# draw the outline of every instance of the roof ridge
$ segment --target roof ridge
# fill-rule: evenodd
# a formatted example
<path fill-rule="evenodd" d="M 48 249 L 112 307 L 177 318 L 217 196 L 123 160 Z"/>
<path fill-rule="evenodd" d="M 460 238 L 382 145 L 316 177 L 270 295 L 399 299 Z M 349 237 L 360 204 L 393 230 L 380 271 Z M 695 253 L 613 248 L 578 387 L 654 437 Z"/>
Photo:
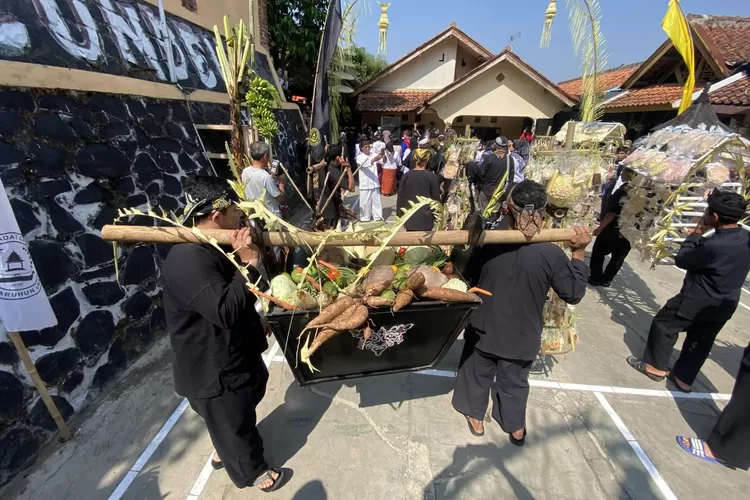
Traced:
<path fill-rule="evenodd" d="M 494 54 L 488 49 L 468 35 L 453 23 L 449 27 L 443 30 L 403 56 L 379 72 L 367 81 L 360 85 L 350 97 L 354 97 L 379 80 L 390 73 L 393 70 L 408 62 L 413 56 L 437 43 L 441 39 L 447 35 L 452 35 L 459 39 L 463 37 L 471 44 L 475 45 L 477 48 L 476 52 L 484 52 L 485 56 L 491 59 Z"/>
<path fill-rule="evenodd" d="M 629 69 L 636 68 L 643 64 L 644 60 L 639 62 L 631 63 L 624 63 L 619 66 L 598 72 L 599 76 L 617 71 Z M 582 77 L 574 78 L 558 82 L 557 85 L 574 82 L 582 79 Z"/>

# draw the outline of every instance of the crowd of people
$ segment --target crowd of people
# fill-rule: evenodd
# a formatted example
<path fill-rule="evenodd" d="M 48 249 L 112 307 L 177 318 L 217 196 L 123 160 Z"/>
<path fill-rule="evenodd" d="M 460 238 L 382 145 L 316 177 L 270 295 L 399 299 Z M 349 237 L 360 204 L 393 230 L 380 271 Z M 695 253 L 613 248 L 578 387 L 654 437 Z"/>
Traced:
<path fill-rule="evenodd" d="M 479 247 L 466 272 L 469 283 L 489 292 L 465 330 L 465 340 L 452 401 L 474 436 L 482 436 L 488 401 L 493 401 L 492 415 L 514 445 L 524 446 L 528 433 L 526 417 L 530 368 L 540 349 L 544 308 L 550 289 L 570 305 L 582 301 L 589 285 L 607 287 L 627 255 L 618 226 L 618 207 L 633 175 L 618 162 L 604 189 L 603 212 L 591 258 L 591 271 L 584 261 L 585 250 L 593 239 L 586 228 L 575 228 L 575 236 L 568 244 L 570 256 L 553 243 L 486 245 Z M 186 243 L 173 246 L 166 259 L 162 273 L 165 314 L 174 356 L 175 389 L 205 421 L 215 449 L 211 466 L 224 469 L 236 486 L 272 491 L 284 484 L 284 469 L 269 466 L 264 459 L 263 443 L 256 425 L 256 408 L 264 396 L 268 372 L 261 358 L 271 329 L 259 313 L 259 303 L 246 287 L 246 276 L 210 245 Z M 737 309 L 744 279 L 750 270 L 750 235 L 738 225 L 747 212 L 744 198 L 737 193 L 715 190 L 708 198 L 705 213 L 676 256 L 675 263 L 687 272 L 681 290 L 654 316 L 642 357 L 628 357 L 627 364 L 653 381 L 669 380 L 678 391 L 690 392 L 719 332 Z M 399 181 L 397 207 L 404 208 L 419 195 L 438 200 L 444 195 L 446 179 L 440 177 L 445 151 L 439 131 L 414 143 L 415 137 L 407 130 L 397 142 L 383 133 L 359 142 L 355 161 L 359 169 L 360 211 L 361 220 L 382 220 L 381 195 L 386 170 L 407 166 Z M 528 155 L 528 138 L 511 141 L 502 136 L 484 145 L 470 168 L 473 181 L 479 186 L 480 200 L 486 203 L 505 187 L 504 214 L 499 229 L 517 229 L 530 238 L 543 228 L 547 201 L 545 186 L 522 177 Z M 240 200 L 223 179 L 199 176 L 184 187 L 188 203 L 183 216 L 199 229 L 233 229 L 232 250 L 255 282 L 263 262 L 253 228 L 241 225 L 243 214 L 237 205 Z M 750 407 L 750 345 L 746 349 L 732 397 L 707 440 L 677 436 L 677 443 L 687 452 L 708 461 L 749 469 Z M 266 143 L 256 142 L 249 147 L 252 164 L 242 172 L 247 196 L 265 194 L 267 205 L 275 212 L 285 196 L 283 183 L 269 174 L 270 152 Z M 322 214 L 331 227 L 337 222 L 342 201 L 336 190 L 355 191 L 355 181 L 346 144 L 328 146 L 327 183 L 320 197 L 334 201 Z M 406 230 L 432 230 L 433 216 L 427 207 L 408 221 Z M 671 368 L 668 363 L 680 332 L 687 332 L 680 356 Z M 602 273 L 603 255 L 612 254 L 610 265 Z M 269 285 L 260 279 L 261 290 Z"/>

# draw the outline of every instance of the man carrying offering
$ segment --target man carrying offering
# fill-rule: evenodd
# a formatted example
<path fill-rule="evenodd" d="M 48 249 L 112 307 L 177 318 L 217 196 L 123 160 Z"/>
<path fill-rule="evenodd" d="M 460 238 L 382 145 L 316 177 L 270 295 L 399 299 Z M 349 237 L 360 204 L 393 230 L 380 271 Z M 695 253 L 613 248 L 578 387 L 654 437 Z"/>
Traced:
<path fill-rule="evenodd" d="M 543 308 L 551 287 L 564 302 L 578 304 L 585 295 L 588 269 L 584 261 L 584 250 L 592 240 L 586 228 L 575 227 L 576 237 L 568 243 L 572 251 L 572 259 L 568 258 L 561 248 L 552 243 L 485 245 L 480 249 L 476 262 L 469 266 L 469 277 L 472 284 L 493 294 L 483 298 L 482 304 L 465 331 L 465 343 L 452 402 L 455 409 L 465 416 L 471 433 L 476 436 L 484 435 L 483 418 L 487 409 L 489 392 L 492 387 L 493 416 L 515 445 L 523 446 L 527 432 L 525 416 L 529 389 L 528 377 L 532 363 L 540 349 L 543 324 Z M 547 199 L 544 185 L 526 179 L 513 187 L 509 195 L 509 216 L 510 228 L 522 231 L 528 239 L 542 230 Z"/>
<path fill-rule="evenodd" d="M 172 347 L 175 391 L 188 400 L 192 408 L 203 418 L 216 451 L 211 459 L 214 469 L 225 468 L 229 477 L 238 488 L 254 486 L 266 492 L 276 490 L 283 484 L 284 474 L 281 469 L 269 468 L 264 458 L 263 442 L 256 426 L 256 408 L 265 394 L 268 372 L 261 355 L 268 346 L 265 337 L 266 325 L 256 310 L 256 298 L 247 288 L 248 279 L 254 283 L 258 278 L 259 250 L 253 242 L 251 228 L 239 228 L 243 213 L 237 205 L 239 199 L 225 180 L 217 177 L 198 177 L 185 188 L 187 203 L 183 218 L 199 229 L 233 229 L 232 246 L 234 257 L 250 272 L 247 280 L 226 255 L 207 244 L 185 243 L 175 245 L 169 252 L 162 270 L 163 296 L 167 327 Z"/>

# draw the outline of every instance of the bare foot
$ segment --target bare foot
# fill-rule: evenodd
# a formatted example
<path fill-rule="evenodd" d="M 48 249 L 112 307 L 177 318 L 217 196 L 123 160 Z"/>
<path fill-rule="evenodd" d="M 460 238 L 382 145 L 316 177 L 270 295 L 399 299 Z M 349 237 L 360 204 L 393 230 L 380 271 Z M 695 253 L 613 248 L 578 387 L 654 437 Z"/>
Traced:
<path fill-rule="evenodd" d="M 670 372 L 656 369 L 656 368 L 649 364 L 648 363 L 644 363 L 645 368 L 648 373 L 657 376 L 665 376 Z"/>
<path fill-rule="evenodd" d="M 673 378 L 673 383 L 674 383 L 679 387 L 685 391 L 691 391 L 692 387 L 692 386 L 687 384 L 683 382 L 675 376 Z"/>
<path fill-rule="evenodd" d="M 517 440 L 520 440 L 524 438 L 525 430 L 525 428 L 523 428 L 519 430 L 512 433 L 513 438 Z"/>
<path fill-rule="evenodd" d="M 472 428 L 476 433 L 480 434 L 484 433 L 484 423 L 480 420 L 478 420 L 472 417 L 467 417 L 467 419 Z"/>
<path fill-rule="evenodd" d="M 280 474 L 274 471 L 270 470 L 267 472 L 270 473 L 271 478 L 267 479 L 260 483 L 255 485 L 258 489 L 264 490 L 269 488 L 274 485 Z"/>
<path fill-rule="evenodd" d="M 212 460 L 215 462 L 220 462 L 221 460 L 221 459 L 217 451 L 215 449 L 212 454 Z"/>
<path fill-rule="evenodd" d="M 703 450 L 705 454 L 708 458 L 712 458 L 717 460 L 720 462 L 724 462 L 714 455 L 707 442 L 703 441 Z M 691 445 L 690 439 L 686 437 L 682 437 L 681 441 L 682 441 L 683 445 L 689 448 Z"/>

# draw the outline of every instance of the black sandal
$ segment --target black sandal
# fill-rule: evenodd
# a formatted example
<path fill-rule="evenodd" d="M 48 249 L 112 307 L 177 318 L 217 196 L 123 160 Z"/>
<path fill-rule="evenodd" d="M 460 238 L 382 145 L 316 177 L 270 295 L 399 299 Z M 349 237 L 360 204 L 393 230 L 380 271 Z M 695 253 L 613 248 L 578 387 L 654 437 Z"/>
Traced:
<path fill-rule="evenodd" d="M 476 437 L 480 437 L 484 436 L 484 431 L 480 432 L 482 433 L 476 431 L 471 423 L 470 418 L 469 416 L 465 415 L 464 416 L 466 420 L 470 431 L 472 435 Z"/>
<path fill-rule="evenodd" d="M 633 368 L 643 374 L 649 378 L 654 381 L 659 382 L 665 379 L 665 376 L 661 376 L 652 374 L 647 371 L 646 367 L 646 363 L 642 360 L 633 356 L 627 357 L 627 363 Z"/>
<path fill-rule="evenodd" d="M 513 444 L 520 447 L 524 445 L 525 443 L 525 439 L 527 435 L 527 431 L 525 427 L 524 430 L 523 437 L 520 439 L 516 439 L 511 432 L 510 434 L 509 432 L 509 438 L 512 444 Z"/>
<path fill-rule="evenodd" d="M 274 469 L 269 469 L 254 480 L 253 485 L 260 491 L 268 493 L 273 492 L 279 489 L 283 484 L 285 474 L 283 469 L 273 468 Z M 266 488 L 261 488 L 257 486 L 267 480 L 273 481 L 272 485 Z M 279 475 L 274 480 L 272 473 L 275 472 Z"/>
<path fill-rule="evenodd" d="M 223 461 L 220 460 L 218 461 L 213 460 L 213 457 L 211 460 L 211 465 L 213 469 L 218 471 L 219 470 L 223 469 L 224 467 Z"/>
<path fill-rule="evenodd" d="M 678 389 L 678 391 L 688 394 L 692 392 L 692 388 L 688 389 L 685 389 L 681 386 L 676 377 L 671 371 L 666 377 L 671 383 L 673 385 Z"/>

